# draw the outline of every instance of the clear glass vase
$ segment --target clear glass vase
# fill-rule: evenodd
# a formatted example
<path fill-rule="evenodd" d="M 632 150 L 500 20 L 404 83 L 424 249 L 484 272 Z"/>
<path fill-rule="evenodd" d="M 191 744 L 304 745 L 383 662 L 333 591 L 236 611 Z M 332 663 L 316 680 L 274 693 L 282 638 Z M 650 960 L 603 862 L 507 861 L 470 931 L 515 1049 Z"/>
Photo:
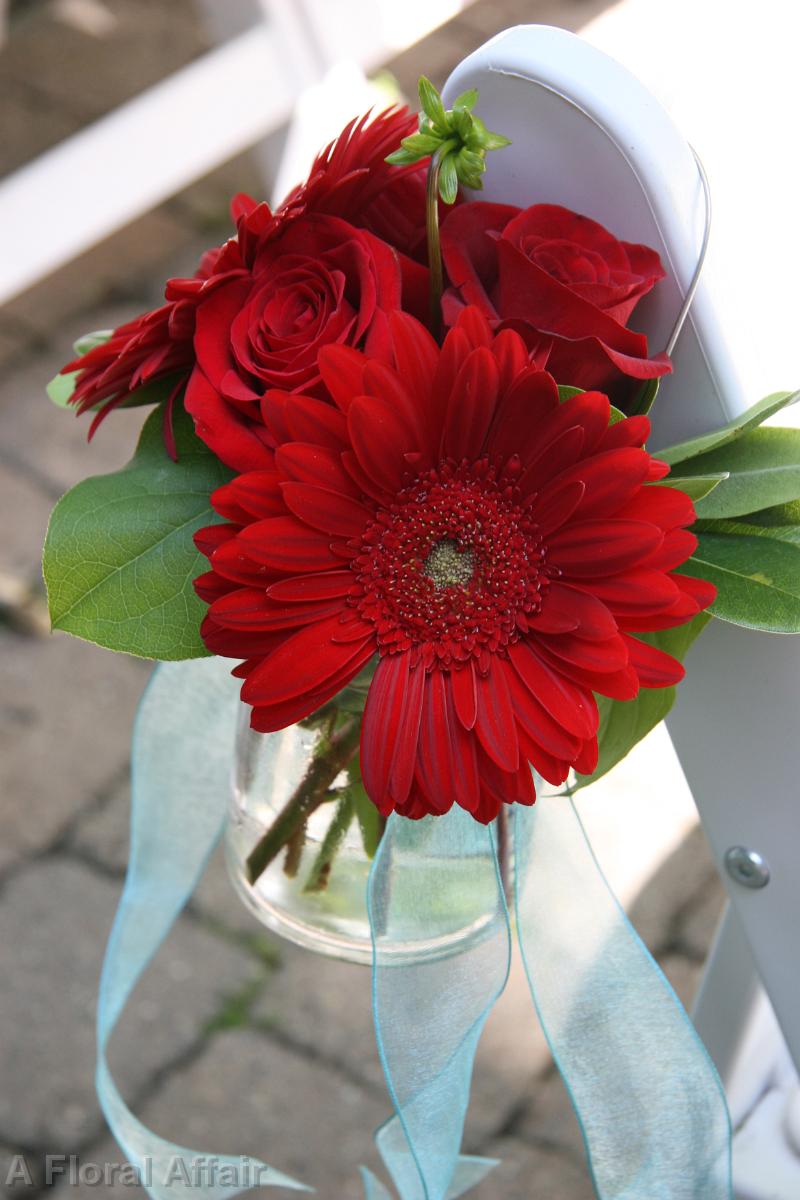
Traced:
<path fill-rule="evenodd" d="M 372 941 L 367 910 L 367 884 L 372 861 L 366 852 L 359 822 L 354 818 L 340 841 L 323 888 L 310 888 L 319 853 L 338 806 L 333 802 L 323 803 L 309 816 L 301 849 L 294 848 L 289 874 L 286 870 L 287 848 L 283 848 L 253 884 L 248 881 L 247 858 L 303 782 L 321 739 L 320 729 L 296 725 L 276 733 L 260 734 L 249 729 L 249 709 L 242 705 L 225 845 L 229 871 L 234 885 L 245 904 L 264 925 L 297 944 L 332 957 L 367 964 L 372 960 Z M 475 873 L 469 857 L 421 854 L 405 855 L 388 865 L 394 915 L 392 939 L 381 936 L 381 955 L 397 961 L 423 961 L 449 955 L 487 934 L 496 916 L 497 888 L 475 886 Z M 336 777 L 330 789 L 339 791 L 348 784 L 346 769 Z M 418 902 L 420 896 L 432 897 L 435 913 Z M 441 818 L 424 818 L 431 823 Z"/>

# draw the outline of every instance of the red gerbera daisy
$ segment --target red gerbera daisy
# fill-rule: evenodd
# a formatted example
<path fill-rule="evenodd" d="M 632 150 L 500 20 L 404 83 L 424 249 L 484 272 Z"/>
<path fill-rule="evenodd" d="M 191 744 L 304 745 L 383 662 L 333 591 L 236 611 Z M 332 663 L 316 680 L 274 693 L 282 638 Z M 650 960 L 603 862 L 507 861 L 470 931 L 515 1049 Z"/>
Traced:
<path fill-rule="evenodd" d="M 561 402 L 552 377 L 530 365 L 524 343 L 511 329 L 494 336 L 479 311 L 467 308 L 440 348 L 416 320 L 399 312 L 391 317 L 395 367 L 378 364 L 355 350 L 327 346 L 319 364 L 337 408 L 307 397 L 268 392 L 262 408 L 277 445 L 273 468 L 244 474 L 213 494 L 214 507 L 229 523 L 204 529 L 197 540 L 213 569 L 197 581 L 197 592 L 211 604 L 202 632 L 211 651 L 247 660 L 237 669 L 256 730 L 283 728 L 321 707 L 377 654 L 362 725 L 361 760 L 364 785 L 379 810 L 414 817 L 447 811 L 455 801 L 484 823 L 494 818 L 503 802 L 534 802 L 531 763 L 549 782 L 562 783 L 572 766 L 587 773 L 596 765 L 598 712 L 593 693 L 632 699 L 641 687 L 668 686 L 683 677 L 681 664 L 630 634 L 682 624 L 713 600 L 713 587 L 673 572 L 695 548 L 693 505 L 680 490 L 650 485 L 669 470 L 641 447 L 650 429 L 646 417 L 633 417 L 609 426 L 609 400 L 591 392 Z"/>

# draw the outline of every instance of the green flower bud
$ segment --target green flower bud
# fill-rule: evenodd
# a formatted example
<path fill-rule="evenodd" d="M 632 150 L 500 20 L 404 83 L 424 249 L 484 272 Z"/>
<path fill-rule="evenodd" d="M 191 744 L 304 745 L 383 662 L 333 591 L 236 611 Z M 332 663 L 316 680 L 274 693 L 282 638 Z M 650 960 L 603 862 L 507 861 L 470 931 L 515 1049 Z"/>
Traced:
<path fill-rule="evenodd" d="M 419 132 L 403 139 L 400 148 L 385 159 L 390 164 L 402 166 L 411 165 L 437 153 L 439 164 L 439 193 L 444 203 L 455 203 L 459 185 L 474 189 L 482 188 L 482 176 L 486 169 L 485 156 L 488 151 L 502 148 L 510 144 L 509 139 L 499 134 L 488 131 L 483 121 L 472 112 L 478 98 L 477 89 L 471 89 L 461 94 L 455 101 L 451 110 L 445 110 L 439 93 L 425 76 L 420 76 L 419 93 L 421 108 L 419 116 Z"/>

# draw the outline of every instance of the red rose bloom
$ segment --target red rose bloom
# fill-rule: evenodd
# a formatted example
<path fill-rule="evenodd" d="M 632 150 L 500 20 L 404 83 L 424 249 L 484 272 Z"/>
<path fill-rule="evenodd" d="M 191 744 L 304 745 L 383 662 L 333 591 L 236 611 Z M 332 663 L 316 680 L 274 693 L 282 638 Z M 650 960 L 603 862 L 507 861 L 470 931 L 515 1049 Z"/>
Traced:
<path fill-rule="evenodd" d="M 424 167 L 396 168 L 385 163 L 385 158 L 416 126 L 416 117 L 404 107 L 354 121 L 317 157 L 307 181 L 292 192 L 276 212 L 244 195 L 236 196 L 231 209 L 238 226 L 238 238 L 205 253 L 194 278 L 169 280 L 166 289 L 166 304 L 119 327 L 108 341 L 64 366 L 62 373 L 80 371 L 71 401 L 79 413 L 97 410 L 89 432 L 89 438 L 108 413 L 127 402 L 142 385 L 167 378 L 174 384 L 165 426 L 168 447 L 174 452 L 169 416 L 171 404 L 187 380 L 195 361 L 193 343 L 196 307 L 220 282 L 244 273 L 265 243 L 274 238 L 287 226 L 311 211 L 347 217 L 349 223 L 372 231 L 400 251 L 421 259 L 425 254 Z"/>
<path fill-rule="evenodd" d="M 273 436 L 261 416 L 261 401 L 268 390 L 301 391 L 327 398 L 317 359 L 323 345 L 364 346 L 372 358 L 390 356 L 387 313 L 401 307 L 404 276 L 398 254 L 378 238 L 336 217 L 306 213 L 260 245 L 247 245 L 251 272 L 220 287 L 198 307 L 194 345 L 197 361 L 184 400 L 198 433 L 223 462 L 240 471 L 270 465 Z M 405 259 L 407 280 L 425 280 L 424 269 Z"/>
<path fill-rule="evenodd" d="M 625 328 L 636 303 L 665 275 L 657 253 L 644 246 L 619 241 L 598 223 L 558 206 L 541 204 L 524 210 L 511 206 L 478 202 L 462 206 L 446 217 L 441 234 L 443 258 L 450 284 L 443 303 L 446 324 L 453 324 L 464 304 L 478 305 L 493 325 L 510 324 L 521 332 L 531 348 L 547 355 L 547 368 L 561 384 L 605 390 L 618 406 L 623 406 L 644 380 L 667 374 L 672 368 L 664 354 L 649 359 L 645 336 Z"/>
<path fill-rule="evenodd" d="M 587 773 L 596 765 L 598 712 L 593 692 L 629 700 L 640 688 L 672 685 L 684 675 L 680 663 L 631 635 L 684 623 L 714 599 L 714 587 L 674 572 L 695 548 L 692 502 L 678 489 L 646 485 L 669 470 L 642 448 L 650 423 L 640 416 L 609 426 L 609 401 L 596 391 L 560 403 L 553 377 L 531 366 L 524 342 L 512 329 L 493 335 L 480 312 L 467 308 L 440 348 L 416 320 L 399 312 L 390 316 L 393 366 L 336 345 L 322 351 L 319 364 L 336 407 L 309 396 L 272 394 L 264 403 L 264 418 L 277 446 L 269 467 L 239 476 L 212 495 L 213 506 L 229 523 L 202 530 L 195 540 L 212 565 L 195 587 L 210 606 L 201 631 L 211 652 L 245 659 L 237 670 L 256 730 L 276 730 L 305 717 L 333 697 L 374 655 L 379 657 L 362 721 L 361 764 L 366 789 L 379 810 L 414 817 L 447 811 L 455 801 L 485 823 L 507 802 L 533 803 L 535 795 L 529 763 L 554 784 L 564 781 L 571 767 Z"/>

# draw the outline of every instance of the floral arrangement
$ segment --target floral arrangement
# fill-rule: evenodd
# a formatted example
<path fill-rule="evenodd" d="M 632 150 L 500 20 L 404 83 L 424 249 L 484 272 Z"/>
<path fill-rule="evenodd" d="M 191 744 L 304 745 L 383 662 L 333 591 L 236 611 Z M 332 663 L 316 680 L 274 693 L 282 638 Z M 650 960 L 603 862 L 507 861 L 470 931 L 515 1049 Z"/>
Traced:
<path fill-rule="evenodd" d="M 731 425 L 652 454 L 646 447 L 659 378 L 672 368 L 631 325 L 637 304 L 665 275 L 655 251 L 619 239 L 587 216 L 542 203 L 524 209 L 474 200 L 489 152 L 507 144 L 479 121 L 474 91 L 446 111 L 434 87 L 422 79 L 420 118 L 400 108 L 352 122 L 318 157 L 308 178 L 276 211 L 241 194 L 232 201 L 235 236 L 204 255 L 193 278 L 168 281 L 165 305 L 109 332 L 88 335 L 48 390 L 53 400 L 91 418 L 89 436 L 120 407 L 151 406 L 133 460 L 121 471 L 83 481 L 57 503 L 46 538 L 44 568 L 53 626 L 115 650 L 163 661 L 217 654 L 233 659 L 254 729 L 265 734 L 302 721 L 319 731 L 319 746 L 302 782 L 248 860 L 252 881 L 285 849 L 285 870 L 295 870 L 308 818 L 322 804 L 332 805 L 332 824 L 307 887 L 324 888 L 343 831 L 357 820 L 371 854 L 390 812 L 414 819 L 459 805 L 484 824 L 535 798 L 534 772 L 554 785 L 583 786 L 616 764 L 671 708 L 686 650 L 711 617 L 773 632 L 800 631 L 800 431 L 759 426 L 795 395 L 770 395 Z"/>

